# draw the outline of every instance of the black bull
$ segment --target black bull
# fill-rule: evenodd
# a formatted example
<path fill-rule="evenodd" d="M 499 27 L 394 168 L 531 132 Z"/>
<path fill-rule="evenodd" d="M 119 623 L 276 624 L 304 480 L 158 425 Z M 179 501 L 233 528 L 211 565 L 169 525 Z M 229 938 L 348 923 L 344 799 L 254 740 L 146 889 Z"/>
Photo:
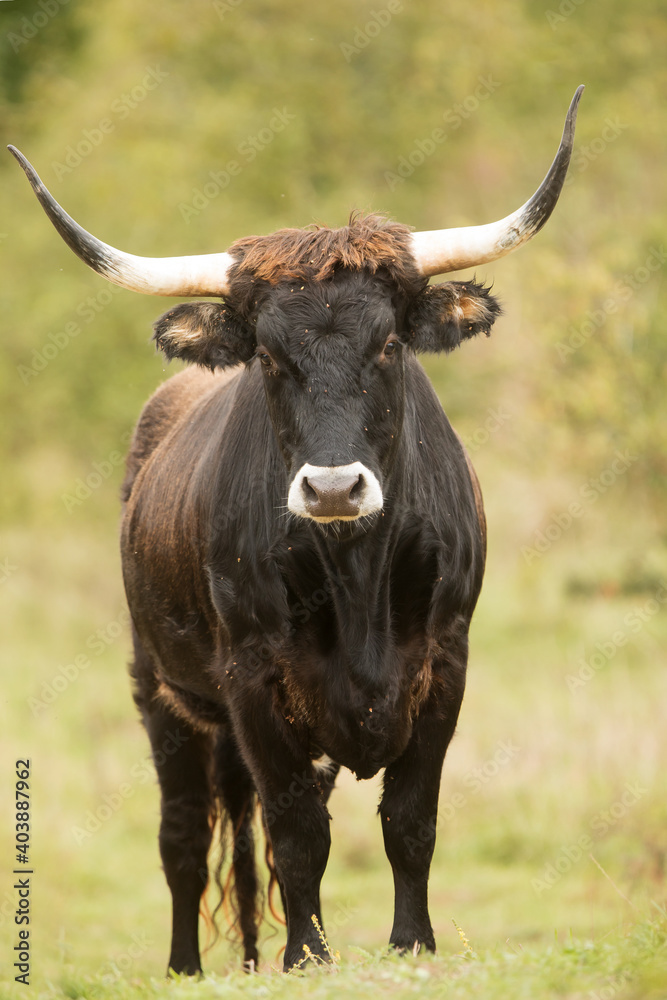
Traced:
<path fill-rule="evenodd" d="M 191 257 L 141 258 L 115 250 L 78 226 L 53 199 L 23 155 L 11 148 L 61 237 L 86 263 L 113 282 L 136 291 L 175 296 L 214 295 L 225 301 L 182 304 L 156 323 L 155 340 L 166 355 L 194 363 L 160 387 L 143 411 L 132 442 L 123 492 L 122 556 L 125 585 L 133 623 L 135 696 L 150 736 L 162 794 L 160 850 L 174 906 L 170 969 L 192 975 L 200 971 L 198 920 L 215 820 L 230 829 L 237 918 L 248 966 L 257 962 L 258 890 L 252 825 L 257 799 L 261 804 L 271 871 L 280 888 L 287 923 L 286 970 L 310 952 L 327 959 L 318 893 L 330 846 L 328 800 L 340 765 L 365 779 L 384 769 L 379 815 L 396 891 L 391 944 L 399 951 L 436 948 L 426 900 L 443 760 L 456 725 L 465 684 L 469 625 L 481 586 L 485 554 L 484 513 L 475 474 L 416 357 L 416 351 L 450 352 L 468 338 L 489 331 L 500 309 L 486 288 L 467 281 L 427 286 L 428 278 L 499 258 L 527 241 L 544 225 L 559 198 L 572 150 L 580 87 L 570 106 L 559 151 L 541 187 L 519 210 L 492 225 L 418 233 L 374 215 L 341 229 L 293 230 L 239 240 L 223 253 Z M 178 731 L 178 752 L 164 753 Z"/>
<path fill-rule="evenodd" d="M 449 346 L 492 322 L 498 307 L 485 290 L 472 285 L 440 287 L 441 324 L 419 313 L 431 297 L 422 292 L 409 304 L 386 277 L 341 272 L 329 281 L 305 288 L 289 282 L 266 292 L 253 335 L 260 354 L 234 374 L 189 369 L 165 383 L 145 408 L 130 452 L 122 542 L 125 583 L 135 628 L 137 699 L 156 750 L 175 726 L 187 727 L 188 742 L 158 770 L 163 798 L 160 848 L 175 910 L 170 968 L 191 973 L 198 970 L 197 920 L 216 798 L 229 817 L 236 842 L 233 863 L 246 962 L 256 961 L 256 880 L 250 822 L 257 794 L 262 805 L 287 919 L 286 969 L 304 957 L 304 943 L 317 955 L 326 955 L 312 916 L 322 925 L 318 890 L 330 847 L 328 797 L 340 764 L 366 779 L 385 768 L 380 813 L 385 845 L 395 878 L 396 906 L 391 942 L 396 948 L 436 947 L 426 904 L 442 763 L 455 728 L 464 689 L 470 620 L 481 585 L 485 548 L 482 506 L 476 481 L 460 444 L 409 344 Z M 313 466 L 342 466 L 357 461 L 376 476 L 383 493 L 382 510 L 363 518 L 319 522 L 290 514 L 285 505 L 290 480 L 308 459 Z M 179 306 L 157 325 L 157 341 L 165 346 L 172 329 L 185 345 L 201 306 Z"/>

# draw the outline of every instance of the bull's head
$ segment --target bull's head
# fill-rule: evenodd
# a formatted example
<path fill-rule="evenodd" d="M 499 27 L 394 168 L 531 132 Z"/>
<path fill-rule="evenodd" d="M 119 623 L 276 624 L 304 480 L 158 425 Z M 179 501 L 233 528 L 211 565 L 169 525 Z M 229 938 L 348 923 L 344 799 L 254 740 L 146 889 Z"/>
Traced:
<path fill-rule="evenodd" d="M 288 469 L 288 507 L 294 514 L 322 522 L 358 519 L 378 512 L 383 507 L 386 478 L 402 432 L 405 398 L 405 351 L 450 351 L 468 337 L 490 330 L 500 308 L 487 289 L 468 281 L 427 286 L 431 276 L 486 263 L 512 252 L 535 235 L 548 219 L 561 193 L 572 151 L 577 108 L 583 87 L 579 87 L 570 105 L 559 150 L 543 183 L 527 203 L 506 218 L 489 225 L 414 233 L 379 216 L 353 219 L 342 229 L 284 230 L 267 237 L 250 237 L 236 242 L 225 253 L 171 258 L 145 258 L 123 253 L 97 240 L 61 210 L 21 152 L 9 147 L 21 164 L 41 204 L 62 238 L 85 263 L 114 283 L 131 290 L 164 296 L 218 296 L 225 301 L 180 304 L 157 320 L 155 341 L 169 358 L 176 357 L 215 369 L 246 362 L 262 369 L 269 413 Z"/>

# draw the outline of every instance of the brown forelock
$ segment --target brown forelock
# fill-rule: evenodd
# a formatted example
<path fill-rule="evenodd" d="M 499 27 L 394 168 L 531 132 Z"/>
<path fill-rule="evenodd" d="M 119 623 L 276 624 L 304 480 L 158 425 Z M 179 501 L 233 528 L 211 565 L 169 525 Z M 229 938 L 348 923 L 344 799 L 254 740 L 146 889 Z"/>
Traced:
<path fill-rule="evenodd" d="M 403 293 L 414 296 L 425 286 L 426 280 L 420 275 L 411 251 L 410 228 L 377 214 L 366 215 L 352 215 L 348 225 L 337 229 L 315 226 L 303 229 L 284 229 L 266 236 L 249 236 L 236 241 L 228 250 L 237 260 L 230 273 L 230 298 L 242 312 L 248 314 L 257 300 L 258 282 L 274 286 L 283 281 L 322 281 L 330 279 L 338 269 L 365 270 L 372 274 L 382 269 Z"/>

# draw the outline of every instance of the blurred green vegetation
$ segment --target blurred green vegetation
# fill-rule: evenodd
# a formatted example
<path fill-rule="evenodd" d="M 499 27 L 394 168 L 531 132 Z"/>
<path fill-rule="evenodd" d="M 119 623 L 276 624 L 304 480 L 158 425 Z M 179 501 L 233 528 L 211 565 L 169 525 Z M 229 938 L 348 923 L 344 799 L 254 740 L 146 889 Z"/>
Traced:
<path fill-rule="evenodd" d="M 555 152 L 568 103 L 578 83 L 585 83 L 570 179 L 552 219 L 530 246 L 477 272 L 504 302 L 492 339 L 469 343 L 452 357 L 424 359 L 447 411 L 468 445 L 483 484 L 489 519 L 489 569 L 473 630 L 470 681 L 460 725 L 444 771 L 442 822 L 431 887 L 436 931 L 445 959 L 461 947 L 450 917 L 464 927 L 476 950 L 536 948 L 516 961 L 516 995 L 564 996 L 609 987 L 642 933 L 664 965 L 664 940 L 643 931 L 665 900 L 665 708 L 667 540 L 664 518 L 667 461 L 665 299 L 667 17 L 658 0 L 562 3 L 555 0 L 404 1 L 388 20 L 384 0 L 315 5 L 301 0 L 144 0 L 17 0 L 0 4 L 0 132 L 27 155 L 64 208 L 98 237 L 132 253 L 157 255 L 220 251 L 239 236 L 312 222 L 343 225 L 352 209 L 382 211 L 419 229 L 490 222 L 517 208 L 537 188 Z M 76 845 L 71 829 L 118 787 L 149 750 L 134 713 L 124 669 L 129 647 L 126 631 L 94 653 L 95 632 L 122 620 L 123 599 L 116 545 L 121 452 L 146 396 L 170 372 L 149 344 L 152 321 L 172 302 L 115 291 L 76 260 L 49 225 L 16 163 L 0 156 L 0 253 L 3 281 L 0 566 L 3 631 L 0 709 L 0 806 L 7 815 L 15 757 L 32 755 L 35 779 L 35 973 L 60 996 L 90 995 L 76 977 L 94 976 L 129 949 L 133 932 L 142 929 L 150 942 L 125 975 L 161 975 L 167 951 L 168 901 L 156 849 L 158 801 L 153 781 L 141 786 L 91 840 Z M 349 914 L 329 929 L 334 947 L 380 948 L 388 935 L 392 888 L 366 786 L 345 780 L 332 799 L 334 848 L 324 887 L 325 913 Z M 630 905 L 586 856 L 541 895 L 530 885 L 637 781 L 647 789 L 590 850 Z M 656 959 L 613 988 L 617 997 L 662 996 Z M 465 781 L 509 739 L 522 749 L 474 795 Z M 47 708 L 34 703 L 82 650 L 91 664 Z M 447 135 L 402 184 L 386 178 L 440 127 Z M 488 966 L 447 986 L 449 995 L 496 995 Z M 243 167 L 224 190 L 205 187 L 232 159 Z M 206 964 L 221 971 L 237 960 L 224 942 Z M 11 948 L 12 925 L 0 917 L 0 966 Z M 365 991 L 393 979 L 363 969 L 356 974 Z M 593 945 L 569 943 L 576 983 L 559 963 L 570 936 Z M 466 806 L 449 817 L 445 808 L 457 791 L 467 793 Z M 599 958 L 606 933 L 613 939 L 617 965 Z M 287 126 L 266 139 L 275 108 L 285 114 Z M 11 829 L 0 834 L 0 859 L 10 858 Z M 423 986 L 416 972 L 393 995 Z M 267 959 L 279 950 L 280 934 L 264 945 Z M 526 968 L 544 970 L 537 986 Z M 497 977 L 512 976 L 504 958 Z"/>

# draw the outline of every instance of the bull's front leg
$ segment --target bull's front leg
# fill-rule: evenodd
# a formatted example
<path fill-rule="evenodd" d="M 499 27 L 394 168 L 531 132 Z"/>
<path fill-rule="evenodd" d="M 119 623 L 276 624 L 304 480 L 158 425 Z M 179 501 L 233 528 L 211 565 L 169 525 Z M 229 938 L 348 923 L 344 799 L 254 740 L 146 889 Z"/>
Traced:
<path fill-rule="evenodd" d="M 435 844 L 439 790 L 444 756 L 455 729 L 465 682 L 465 667 L 452 671 L 450 666 L 446 685 L 438 685 L 415 721 L 411 739 L 404 753 L 385 770 L 383 796 L 379 808 L 386 852 L 393 871 L 395 895 L 394 921 L 389 943 L 401 951 L 418 949 L 423 946 L 430 951 L 435 951 L 435 941 L 428 909 L 428 879 Z"/>
<path fill-rule="evenodd" d="M 306 956 L 305 945 L 315 954 L 327 961 L 328 956 L 313 919 L 323 928 L 320 904 L 320 883 L 327 863 L 330 846 L 330 819 L 314 769 L 305 748 L 300 745 L 289 722 L 276 712 L 270 688 L 248 687 L 245 691 L 239 686 L 233 693 L 230 704 L 235 734 L 244 760 L 252 775 L 262 806 L 265 824 L 272 844 L 274 861 L 286 910 L 287 938 L 283 967 L 287 971 Z"/>

